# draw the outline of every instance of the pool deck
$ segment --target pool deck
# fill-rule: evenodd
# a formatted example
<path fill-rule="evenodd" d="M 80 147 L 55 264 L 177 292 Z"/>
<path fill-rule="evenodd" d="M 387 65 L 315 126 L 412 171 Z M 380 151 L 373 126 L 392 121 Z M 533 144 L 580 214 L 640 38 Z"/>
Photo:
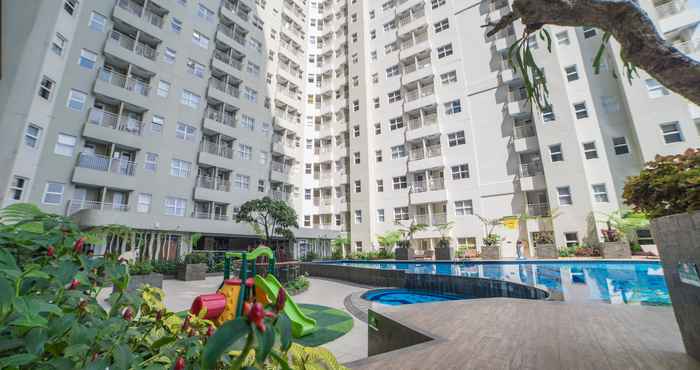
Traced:
<path fill-rule="evenodd" d="M 572 303 L 501 298 L 490 298 L 398 306 L 394 307 L 385 306 L 372 309 L 394 321 L 430 336 L 435 340 L 378 355 L 347 364 L 354 369 L 596 369 L 700 369 L 700 363 L 685 354 L 678 327 L 670 307 L 629 306 L 598 303 Z"/>

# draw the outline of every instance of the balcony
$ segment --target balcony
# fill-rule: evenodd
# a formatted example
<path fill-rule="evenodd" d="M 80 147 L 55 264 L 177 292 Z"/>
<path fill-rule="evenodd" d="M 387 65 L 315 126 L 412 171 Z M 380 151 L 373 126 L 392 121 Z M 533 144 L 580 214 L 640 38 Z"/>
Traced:
<path fill-rule="evenodd" d="M 509 91 L 508 90 L 507 99 L 508 103 L 507 104 L 509 114 L 514 117 L 520 117 L 531 114 L 531 109 L 527 94 L 524 88 L 521 88 Z"/>
<path fill-rule="evenodd" d="M 278 162 L 272 162 L 271 166 L 272 168 L 272 172 L 275 172 L 279 174 L 285 175 L 289 175 L 292 171 L 292 166 L 290 166 L 286 164 Z"/>
<path fill-rule="evenodd" d="M 154 74 L 158 71 L 155 62 L 158 54 L 156 49 L 142 42 L 138 41 L 130 36 L 116 30 L 112 30 L 105 46 L 105 53 L 138 66 Z"/>
<path fill-rule="evenodd" d="M 245 35 L 230 28 L 222 24 L 219 24 L 216 36 L 219 40 L 232 47 L 241 47 L 245 48 L 246 42 Z"/>
<path fill-rule="evenodd" d="M 117 189 L 133 190 L 136 188 L 135 173 L 137 163 L 128 160 L 113 158 L 101 155 L 83 152 L 79 154 L 74 172 L 72 182 L 79 184 L 94 185 L 104 187 L 109 187 Z"/>
<path fill-rule="evenodd" d="M 433 214 L 420 214 L 414 215 L 413 219 L 416 224 L 422 224 L 430 226 L 433 226 L 447 223 L 447 214 L 443 213 L 435 213 Z"/>
<path fill-rule="evenodd" d="M 212 60 L 212 67 L 223 71 L 231 76 L 235 76 L 242 77 L 242 62 L 236 59 L 231 55 L 216 48 L 213 54 L 214 58 Z"/>
<path fill-rule="evenodd" d="M 403 95 L 406 103 L 405 106 L 405 111 L 412 111 L 431 104 L 435 103 L 435 89 L 434 84 L 431 83 L 430 85 L 421 86 L 410 90 L 406 89 Z"/>
<path fill-rule="evenodd" d="M 422 160 L 427 158 L 431 158 L 441 156 L 441 147 L 439 143 L 435 145 L 428 146 L 423 150 L 411 150 L 410 155 L 410 160 Z"/>
<path fill-rule="evenodd" d="M 95 201 L 81 200 L 69 200 L 67 207 L 67 216 L 70 216 L 82 210 L 109 210 L 119 212 L 129 212 L 129 207 L 127 204 L 111 203 Z"/>
<path fill-rule="evenodd" d="M 296 144 L 295 140 L 285 139 L 277 135 L 274 135 L 272 140 L 273 144 L 272 150 L 278 153 L 289 156 L 297 156 L 298 152 L 298 148 Z"/>
<path fill-rule="evenodd" d="M 685 41 L 678 41 L 673 43 L 673 46 L 677 48 L 677 49 L 685 54 L 690 55 L 697 54 L 700 50 L 700 37 L 695 38 Z"/>
<path fill-rule="evenodd" d="M 444 190 L 444 178 L 437 178 L 435 179 L 430 179 L 427 181 L 423 180 L 415 181 L 413 184 L 413 189 L 415 193 L 421 193 L 425 192 L 434 191 Z"/>
<path fill-rule="evenodd" d="M 531 177 L 539 175 L 544 173 L 543 168 L 541 162 L 532 162 L 528 163 L 520 163 L 520 177 Z"/>
<path fill-rule="evenodd" d="M 426 115 L 422 117 L 409 118 L 408 122 L 409 126 L 409 130 L 416 130 L 428 126 L 437 125 L 437 114 L 432 114 L 430 115 Z"/>
<path fill-rule="evenodd" d="M 240 91 L 238 87 L 232 84 L 225 81 L 214 78 L 210 78 L 209 82 L 208 91 L 208 96 L 220 101 L 229 103 L 229 105 L 237 105 L 240 101 L 239 102 Z"/>
<path fill-rule="evenodd" d="M 550 215 L 549 203 L 531 203 L 533 204 L 528 203 L 527 206 L 527 212 L 529 216 L 534 217 L 546 217 Z"/>
<path fill-rule="evenodd" d="M 280 201 L 291 202 L 292 198 L 292 193 L 284 191 L 277 190 L 273 190 L 272 189 L 271 194 L 272 199 Z"/>
<path fill-rule="evenodd" d="M 414 8 L 403 14 L 399 16 L 398 23 L 399 30 L 411 30 L 425 24 L 425 9 L 423 5 L 419 9 Z"/>
<path fill-rule="evenodd" d="M 206 153 L 212 154 L 221 157 L 229 159 L 233 159 L 233 148 L 229 146 L 224 145 L 214 142 L 206 140 L 201 141 L 201 147 L 200 151 Z"/>
<path fill-rule="evenodd" d="M 221 13 L 228 17 L 235 15 L 241 20 L 245 22 L 249 22 L 249 16 L 250 8 L 249 8 L 241 3 L 243 2 L 239 0 L 235 1 L 224 0 L 222 3 L 222 11 Z"/>
<path fill-rule="evenodd" d="M 114 8 L 113 15 L 116 18 L 161 40 L 163 39 L 162 31 L 163 25 L 163 16 L 155 13 L 152 9 L 146 9 L 141 5 L 132 0 L 118 0 Z"/>
<path fill-rule="evenodd" d="M 191 217 L 197 219 L 210 220 L 223 221 L 227 221 L 231 219 L 228 215 L 209 211 L 207 210 L 196 210 L 192 212 Z"/>
<path fill-rule="evenodd" d="M 141 121 L 125 116 L 120 117 L 116 114 L 108 112 L 98 108 L 90 108 L 88 119 L 88 124 L 85 126 L 83 134 L 84 136 L 100 140 L 100 141 L 117 143 L 126 147 L 138 149 L 143 145 L 142 139 L 143 125 Z"/>
<path fill-rule="evenodd" d="M 195 185 L 194 197 L 195 199 L 227 204 L 231 202 L 231 196 L 229 193 L 231 190 L 231 185 L 230 181 L 216 177 L 208 176 L 198 176 Z"/>
<path fill-rule="evenodd" d="M 114 98 L 126 102 L 146 110 L 149 108 L 148 99 L 150 91 L 150 87 L 148 83 L 138 79 L 115 72 L 101 67 L 98 73 L 98 77 L 95 83 L 94 89 L 96 93 Z"/>
<path fill-rule="evenodd" d="M 409 38 L 401 41 L 400 47 L 402 51 L 402 56 L 409 56 L 414 55 L 423 51 L 429 50 L 430 46 L 428 39 L 428 33 L 427 31 L 417 35 L 413 35 Z"/>
<path fill-rule="evenodd" d="M 209 120 L 228 127 L 233 128 L 237 127 L 236 115 L 232 113 L 225 111 L 220 111 L 209 107 L 205 111 L 205 120 Z M 205 129 L 208 126 L 205 121 Z M 227 136 L 232 136 L 231 134 Z"/>
<path fill-rule="evenodd" d="M 655 5 L 656 12 L 659 19 L 659 29 L 662 34 L 682 28 L 691 25 L 697 24 L 700 20 L 700 10 L 695 7 L 689 5 L 688 0 L 673 0 Z"/>

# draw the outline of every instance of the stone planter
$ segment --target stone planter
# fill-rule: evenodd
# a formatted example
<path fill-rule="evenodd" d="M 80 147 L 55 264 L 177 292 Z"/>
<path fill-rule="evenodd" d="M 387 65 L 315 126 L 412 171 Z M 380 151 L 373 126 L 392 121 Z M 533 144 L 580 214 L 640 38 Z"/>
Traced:
<path fill-rule="evenodd" d="M 453 260 L 454 256 L 454 249 L 448 246 L 444 247 L 436 247 L 435 250 L 435 260 L 449 260 L 449 261 Z"/>
<path fill-rule="evenodd" d="M 413 249 L 411 248 L 406 248 L 402 247 L 400 248 L 396 248 L 395 251 L 395 258 L 398 260 L 410 260 L 415 259 L 415 255 Z"/>
<path fill-rule="evenodd" d="M 484 259 L 500 259 L 501 257 L 501 253 L 499 244 L 494 246 L 482 246 L 481 251 L 481 258 Z"/>
<path fill-rule="evenodd" d="M 207 271 L 207 265 L 203 263 L 193 264 L 186 264 L 178 264 L 177 267 L 176 276 L 177 280 L 186 281 L 205 280 Z"/>
<path fill-rule="evenodd" d="M 679 264 L 700 270 L 700 212 L 695 212 L 662 217 L 651 221 L 651 231 L 657 245 L 663 267 L 665 278 L 673 305 L 673 309 L 676 317 L 687 353 L 700 361 L 700 287 L 688 282 L 688 276 L 693 274 L 683 273 L 687 277 L 682 282 L 679 273 Z"/>
<path fill-rule="evenodd" d="M 129 283 L 126 290 L 129 292 L 134 292 L 143 285 L 147 284 L 153 287 L 161 288 L 162 290 L 163 284 L 163 275 L 159 273 L 153 273 L 146 275 L 131 275 Z"/>
<path fill-rule="evenodd" d="M 555 244 L 544 244 L 536 243 L 534 248 L 535 250 L 535 257 L 542 259 L 556 259 L 560 256 L 557 248 Z"/>
<path fill-rule="evenodd" d="M 628 242 L 624 241 L 618 241 L 616 242 L 604 242 L 601 247 L 601 254 L 602 258 L 609 259 L 618 259 L 631 258 L 631 251 Z"/>

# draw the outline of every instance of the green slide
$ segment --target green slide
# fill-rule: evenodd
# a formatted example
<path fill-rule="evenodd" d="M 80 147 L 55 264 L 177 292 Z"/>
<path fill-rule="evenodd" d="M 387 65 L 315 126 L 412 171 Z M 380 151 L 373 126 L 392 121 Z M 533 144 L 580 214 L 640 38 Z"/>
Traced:
<path fill-rule="evenodd" d="M 305 336 L 312 333 L 317 329 L 315 320 L 306 316 L 292 299 L 290 296 L 287 296 L 286 303 L 283 311 L 289 318 L 292 324 L 292 335 L 297 338 Z M 265 278 L 259 275 L 255 275 L 255 285 L 263 290 L 273 302 L 275 302 L 278 292 L 282 284 L 272 274 L 268 274 Z"/>

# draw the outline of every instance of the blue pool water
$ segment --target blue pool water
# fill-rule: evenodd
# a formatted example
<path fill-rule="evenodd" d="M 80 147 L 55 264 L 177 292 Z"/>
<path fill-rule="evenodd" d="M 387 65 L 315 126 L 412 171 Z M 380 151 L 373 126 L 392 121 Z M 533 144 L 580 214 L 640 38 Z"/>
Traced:
<path fill-rule="evenodd" d="M 610 262 L 600 261 L 577 261 L 555 262 L 530 261 L 478 262 L 394 262 L 350 261 L 334 261 L 328 263 L 368 268 L 395 270 L 404 270 L 410 273 L 449 275 L 487 278 L 503 280 L 545 288 L 550 292 L 552 298 L 572 302 L 600 301 L 612 304 L 649 305 L 667 305 L 671 303 L 660 263 L 655 261 Z"/>
<path fill-rule="evenodd" d="M 443 294 L 438 294 L 425 291 L 402 289 L 378 289 L 376 290 L 371 290 L 361 295 L 364 299 L 388 305 L 399 305 L 421 303 L 446 301 L 464 299 L 464 298 L 456 296 Z"/>

